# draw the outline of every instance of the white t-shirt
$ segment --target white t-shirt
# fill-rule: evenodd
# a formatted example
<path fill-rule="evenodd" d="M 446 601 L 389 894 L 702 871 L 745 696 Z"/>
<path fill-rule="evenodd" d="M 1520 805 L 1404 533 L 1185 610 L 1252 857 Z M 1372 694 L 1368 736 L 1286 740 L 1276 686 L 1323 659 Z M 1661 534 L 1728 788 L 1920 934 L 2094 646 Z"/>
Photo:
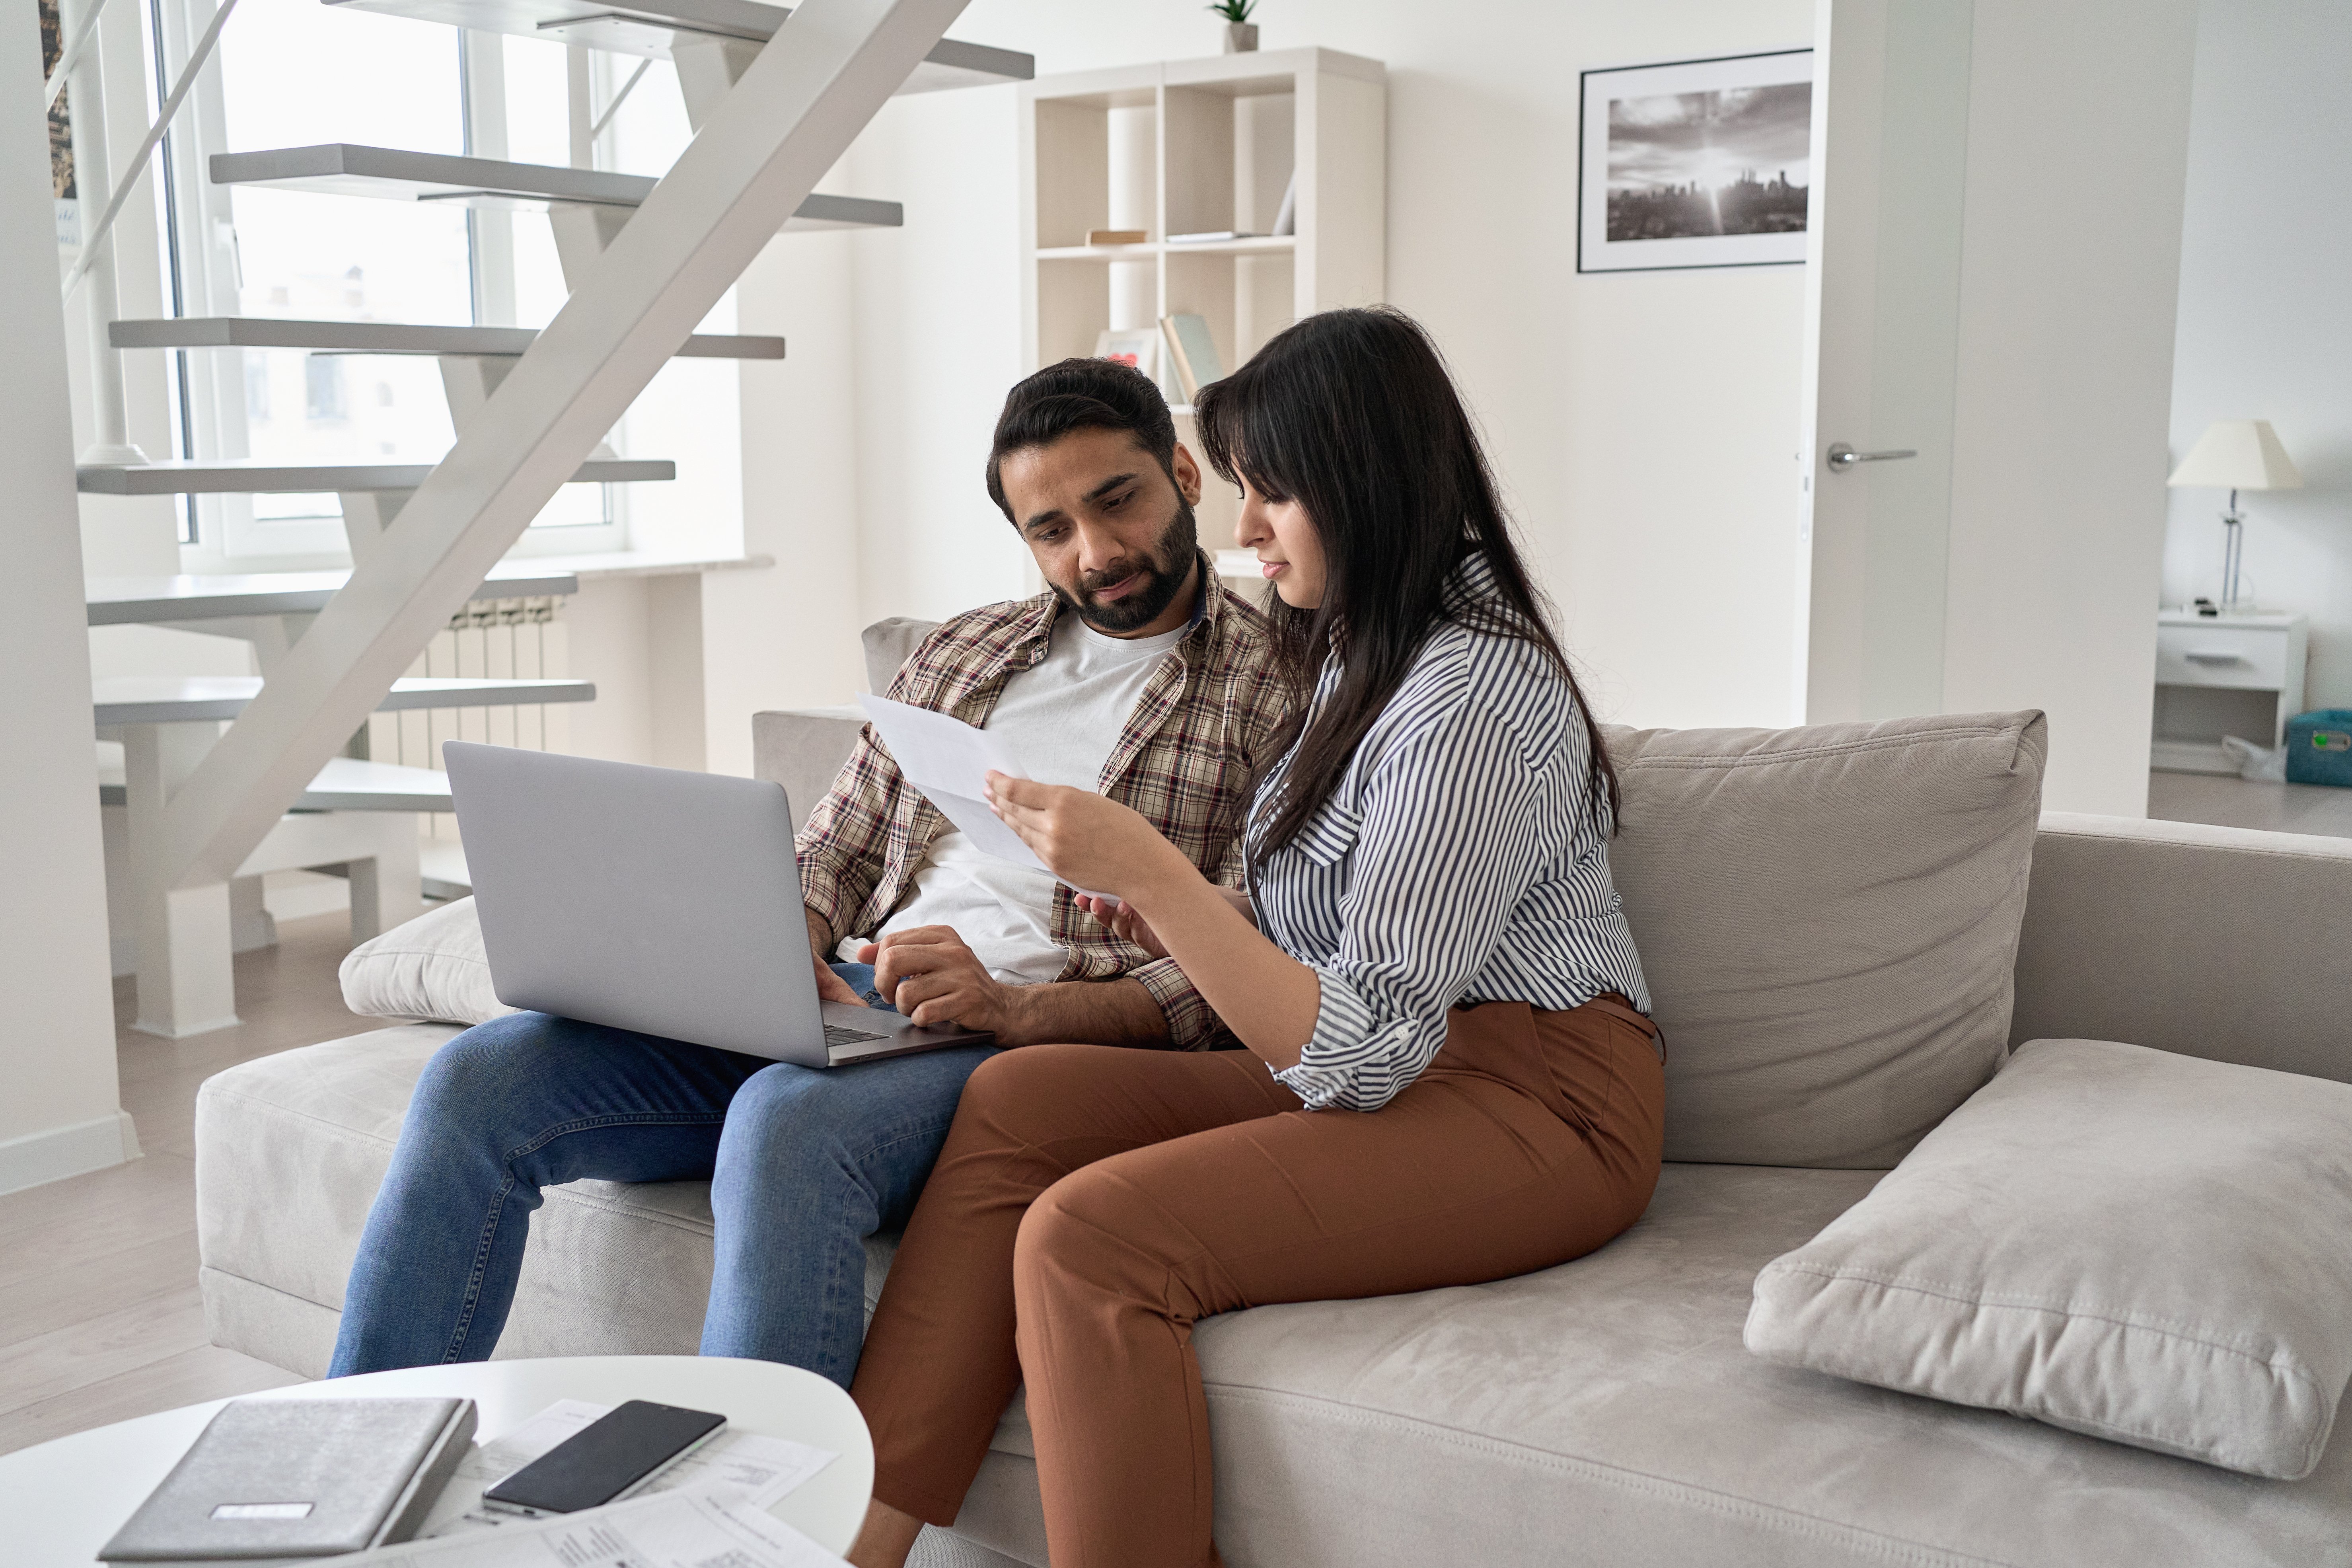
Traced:
<path fill-rule="evenodd" d="M 1009 750 L 1037 781 L 1093 790 L 1158 661 L 1192 628 L 1188 626 L 1148 638 L 1118 638 L 1100 634 L 1066 610 L 1055 622 L 1046 658 L 1010 677 L 985 729 L 1003 738 Z M 1066 966 L 1067 954 L 1051 935 L 1055 881 L 1049 874 L 1002 859 L 977 848 L 965 835 L 950 830 L 935 841 L 915 876 L 916 896 L 881 927 L 884 933 L 919 926 L 952 926 L 996 979 L 1012 984 L 1055 981 Z"/>

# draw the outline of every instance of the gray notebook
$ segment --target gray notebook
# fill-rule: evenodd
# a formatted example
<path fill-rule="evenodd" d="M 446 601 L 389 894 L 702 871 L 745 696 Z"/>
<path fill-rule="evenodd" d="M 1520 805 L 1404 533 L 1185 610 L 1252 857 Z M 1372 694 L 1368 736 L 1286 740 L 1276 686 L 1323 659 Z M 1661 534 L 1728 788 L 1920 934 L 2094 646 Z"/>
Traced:
<path fill-rule="evenodd" d="M 422 1522 L 449 1476 L 468 1449 L 476 1424 L 476 1405 L 468 1398 L 339 1398 L 234 1400 L 218 1413 L 163 1481 L 98 1554 L 103 1562 L 143 1564 L 235 1563 L 249 1568 L 352 1552 L 406 1540 Z"/>

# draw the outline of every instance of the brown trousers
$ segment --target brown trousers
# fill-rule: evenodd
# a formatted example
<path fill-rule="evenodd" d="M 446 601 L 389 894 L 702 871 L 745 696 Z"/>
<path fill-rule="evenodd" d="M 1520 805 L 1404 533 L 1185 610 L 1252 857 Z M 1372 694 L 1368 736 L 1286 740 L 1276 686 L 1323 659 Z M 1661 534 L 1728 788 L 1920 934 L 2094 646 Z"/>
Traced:
<path fill-rule="evenodd" d="M 1309 1111 L 1249 1052 L 1163 1053 L 1073 1045 L 1004 1051 L 975 1072 L 889 1275 L 852 1391 L 875 1437 L 877 1499 L 934 1524 L 952 1521 L 1002 1413 L 1024 1376 L 1051 1555 L 1056 1568 L 1194 1568 L 1215 1563 L 1208 1411 L 1190 1339 L 1198 1318 L 1249 1306 L 1414 1291 L 1516 1276 L 1579 1258 L 1625 1230 L 1647 1206 L 1661 1165 L 1664 1085 L 1659 1056 L 1620 998 L 1564 1013 L 1504 1002 L 1454 1012 L 1444 1048 L 1423 1075 L 1378 1112 Z"/>

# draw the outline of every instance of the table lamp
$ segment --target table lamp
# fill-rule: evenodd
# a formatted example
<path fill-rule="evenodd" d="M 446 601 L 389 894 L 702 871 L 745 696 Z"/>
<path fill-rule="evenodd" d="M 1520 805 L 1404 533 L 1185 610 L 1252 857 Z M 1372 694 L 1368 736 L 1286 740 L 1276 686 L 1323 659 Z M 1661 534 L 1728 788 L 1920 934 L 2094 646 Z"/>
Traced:
<path fill-rule="evenodd" d="M 2224 572 L 2221 607 L 2225 614 L 2237 610 L 2240 602 L 2243 518 L 2238 511 L 2237 494 L 2242 489 L 2279 489 L 2302 488 L 2303 480 L 2268 422 L 2260 420 L 2225 420 L 2213 423 L 2168 479 L 2168 487 L 2226 488 L 2230 492 L 2229 505 L 2222 516 L 2225 531 Z"/>

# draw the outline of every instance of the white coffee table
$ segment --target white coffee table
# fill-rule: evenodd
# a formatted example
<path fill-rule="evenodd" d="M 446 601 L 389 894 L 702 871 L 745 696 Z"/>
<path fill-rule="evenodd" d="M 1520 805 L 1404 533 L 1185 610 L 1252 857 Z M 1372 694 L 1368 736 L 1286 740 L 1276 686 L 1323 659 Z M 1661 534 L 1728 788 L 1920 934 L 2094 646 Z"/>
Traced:
<path fill-rule="evenodd" d="M 561 1398 L 611 1405 L 635 1398 L 723 1413 L 734 1426 L 835 1451 L 839 1458 L 770 1510 L 827 1549 L 845 1552 L 865 1514 L 873 1479 L 872 1448 L 865 1422 L 848 1395 L 828 1380 L 801 1369 L 759 1361 L 678 1356 L 617 1356 L 501 1361 L 395 1371 L 296 1385 L 247 1398 L 338 1397 L 362 1394 L 470 1396 L 478 1405 L 478 1441 L 499 1436 Z M 89 1568 L 100 1548 L 159 1483 L 225 1401 L 214 1401 L 109 1426 L 0 1457 L 0 1555 L 11 1568 Z"/>

